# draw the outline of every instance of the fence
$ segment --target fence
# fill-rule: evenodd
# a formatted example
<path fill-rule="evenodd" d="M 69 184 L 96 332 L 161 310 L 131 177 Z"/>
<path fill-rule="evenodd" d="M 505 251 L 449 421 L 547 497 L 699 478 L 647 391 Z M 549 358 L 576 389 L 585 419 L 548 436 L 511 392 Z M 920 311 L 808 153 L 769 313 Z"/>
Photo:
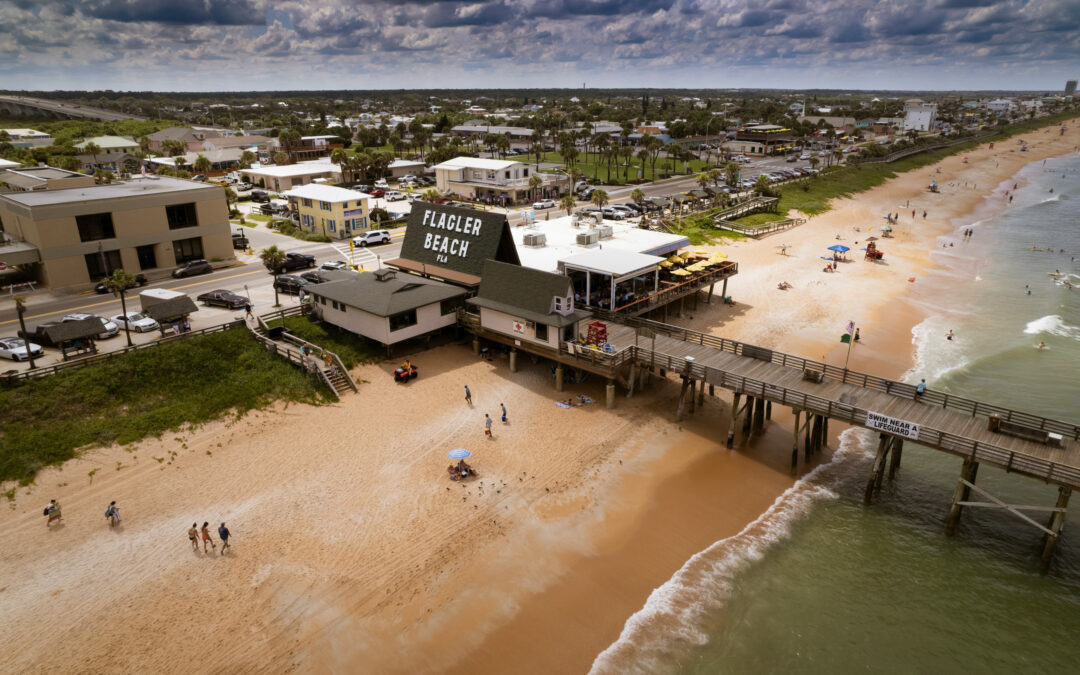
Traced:
<path fill-rule="evenodd" d="M 313 370 L 318 373 L 326 385 L 338 395 L 338 390 L 324 370 L 320 368 L 314 358 L 305 357 L 301 350 L 305 346 L 313 351 L 330 356 L 336 371 L 342 375 L 345 382 L 354 392 L 358 392 L 358 386 L 337 354 L 302 339 L 284 329 L 284 318 L 302 314 L 301 306 L 294 306 L 257 316 L 257 323 L 262 332 L 253 330 L 257 338 L 273 352 L 278 353 L 291 362 L 295 363 L 306 370 Z M 282 340 L 301 349 L 284 348 L 269 337 L 271 330 L 268 323 L 276 320 L 282 321 Z"/>
<path fill-rule="evenodd" d="M 163 337 L 153 342 L 123 348 L 113 351 L 100 353 L 54 365 L 11 374 L 0 375 L 3 380 L 8 382 L 55 374 L 67 369 L 84 367 L 102 362 L 111 358 L 134 351 L 151 348 L 176 341 L 226 330 L 244 325 L 244 320 L 235 320 L 223 324 L 193 331 Z"/>
<path fill-rule="evenodd" d="M 856 164 L 885 163 L 891 163 L 900 159 L 917 154 L 954 146 L 964 143 L 970 142 L 979 143 L 1001 134 L 998 130 L 991 133 L 959 138 L 946 142 L 923 146 L 917 146 L 910 148 L 906 148 L 882 157 L 858 159 Z"/>

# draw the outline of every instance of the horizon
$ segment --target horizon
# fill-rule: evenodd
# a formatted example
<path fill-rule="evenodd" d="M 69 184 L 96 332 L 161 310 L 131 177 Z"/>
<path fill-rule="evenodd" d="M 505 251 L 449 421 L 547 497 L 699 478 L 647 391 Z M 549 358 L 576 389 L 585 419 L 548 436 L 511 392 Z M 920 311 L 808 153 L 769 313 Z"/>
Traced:
<path fill-rule="evenodd" d="M 813 80 L 815 89 L 854 91 L 1059 91 L 1080 72 L 1080 5 L 1062 0 L 929 0 L 896 6 L 867 0 L 765 0 L 756 4 L 745 0 L 374 0 L 360 4 L 345 0 L 282 1 L 253 0 L 12 0 L 0 6 L 5 32 L 5 63 L 0 72 L 9 91 L 76 91 L 163 92 L 157 85 L 168 81 L 172 93 L 498 89 L 526 88 L 579 90 L 579 84 L 604 84 L 604 89 L 791 90 Z M 208 90 L 207 81 L 222 83 Z"/>

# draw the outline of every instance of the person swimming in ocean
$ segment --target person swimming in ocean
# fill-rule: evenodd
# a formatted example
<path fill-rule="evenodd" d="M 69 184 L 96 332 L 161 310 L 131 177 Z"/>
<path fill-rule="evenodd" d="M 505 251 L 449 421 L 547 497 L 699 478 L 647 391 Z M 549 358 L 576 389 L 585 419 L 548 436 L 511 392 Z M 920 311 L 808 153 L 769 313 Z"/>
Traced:
<path fill-rule="evenodd" d="M 1044 342 L 1040 341 L 1037 346 L 1036 348 L 1040 350 L 1046 349 L 1046 346 Z"/>

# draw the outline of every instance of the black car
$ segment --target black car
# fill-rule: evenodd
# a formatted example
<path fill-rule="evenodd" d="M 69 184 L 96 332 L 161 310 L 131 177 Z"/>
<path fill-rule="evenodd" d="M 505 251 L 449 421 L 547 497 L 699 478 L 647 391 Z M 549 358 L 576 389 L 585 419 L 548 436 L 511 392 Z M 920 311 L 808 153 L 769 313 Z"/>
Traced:
<path fill-rule="evenodd" d="M 270 196 L 266 191 L 262 190 L 253 190 L 251 193 L 251 201 L 259 203 L 270 203 Z"/>
<path fill-rule="evenodd" d="M 213 290 L 197 296 L 197 300 L 208 306 L 220 306 L 232 309 L 237 309 L 242 308 L 250 303 L 249 299 L 226 290 Z"/>
<path fill-rule="evenodd" d="M 280 275 L 275 279 L 274 284 L 275 289 L 286 293 L 297 294 L 306 286 L 310 285 L 309 281 L 299 276 L 289 275 Z"/>
<path fill-rule="evenodd" d="M 285 254 L 285 259 L 278 273 L 300 269 L 313 268 L 316 263 L 314 255 L 291 252 Z"/>
<path fill-rule="evenodd" d="M 172 272 L 173 278 L 182 278 L 195 275 L 209 273 L 213 271 L 211 264 L 205 260 L 199 259 L 186 262 L 184 266 L 177 269 Z"/>
<path fill-rule="evenodd" d="M 145 275 L 141 273 L 135 275 L 135 282 L 136 286 L 141 287 L 146 285 L 148 281 Z M 109 293 L 110 291 L 104 280 L 95 286 L 95 292 L 102 294 Z"/>

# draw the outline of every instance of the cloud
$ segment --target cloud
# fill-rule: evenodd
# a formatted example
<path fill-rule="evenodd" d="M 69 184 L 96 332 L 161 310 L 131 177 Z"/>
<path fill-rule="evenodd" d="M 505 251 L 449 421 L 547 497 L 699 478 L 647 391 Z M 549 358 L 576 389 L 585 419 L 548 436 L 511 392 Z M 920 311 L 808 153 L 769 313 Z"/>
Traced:
<path fill-rule="evenodd" d="M 5 84 L 31 76 L 38 87 L 73 81 L 85 87 L 113 87 L 114 82 L 141 82 L 139 88 L 170 89 L 189 76 L 197 88 L 211 71 L 217 86 L 245 88 L 264 82 L 275 87 L 456 86 L 571 86 L 587 77 L 591 86 L 683 86 L 788 83 L 792 86 L 855 86 L 858 72 L 873 86 L 968 87 L 981 75 L 998 86 L 1035 86 L 1070 76 L 1080 58 L 1080 2 L 1074 0 L 721 0 L 0 0 Z M 221 68 L 230 59 L 243 68 Z"/>

